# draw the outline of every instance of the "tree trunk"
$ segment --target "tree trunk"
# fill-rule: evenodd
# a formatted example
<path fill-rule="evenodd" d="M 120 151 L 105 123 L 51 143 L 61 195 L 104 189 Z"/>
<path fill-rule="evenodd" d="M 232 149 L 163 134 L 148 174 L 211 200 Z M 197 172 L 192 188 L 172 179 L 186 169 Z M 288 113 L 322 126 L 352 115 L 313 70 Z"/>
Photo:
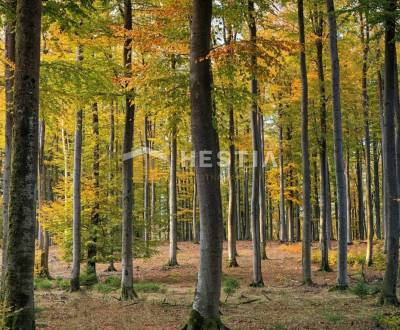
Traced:
<path fill-rule="evenodd" d="M 298 12 L 299 34 L 299 41 L 301 46 L 300 55 L 300 62 L 302 86 L 301 115 L 302 114 L 301 136 L 302 154 L 303 186 L 303 210 L 304 214 L 303 231 L 302 255 L 303 277 L 303 282 L 307 284 L 311 283 L 311 224 L 312 218 L 311 205 L 310 168 L 309 152 L 308 129 L 308 85 L 306 61 L 305 46 L 304 17 L 303 0 L 298 0 Z"/>
<path fill-rule="evenodd" d="M 357 185 L 358 207 L 358 215 L 359 235 L 359 239 L 364 241 L 365 237 L 365 218 L 364 207 L 363 186 L 363 181 L 362 179 L 363 175 L 361 158 L 359 150 L 357 148 L 356 155 L 356 165 L 357 181 Z"/>
<path fill-rule="evenodd" d="M 94 204 L 91 213 L 91 221 L 89 231 L 89 241 L 87 245 L 87 274 L 88 278 L 86 284 L 92 284 L 98 282 L 96 271 L 97 242 L 98 233 L 100 220 L 100 171 L 100 145 L 99 128 L 98 105 L 99 104 L 95 103 L 92 106 L 92 130 L 94 142 L 93 157 L 93 180 L 95 195 Z"/>
<path fill-rule="evenodd" d="M 280 242 L 287 242 L 287 229 L 285 213 L 285 198 L 284 194 L 285 190 L 285 185 L 283 155 L 283 127 L 282 110 L 280 107 L 279 112 L 279 159 L 280 181 L 280 202 L 279 207 L 280 229 L 279 233 L 280 235 Z"/>
<path fill-rule="evenodd" d="M 38 124 L 39 90 L 40 42 L 42 0 L 22 0 L 17 2 L 16 17 L 16 63 L 14 77 L 14 120 L 11 171 L 9 211 L 9 231 L 7 253 L 6 299 L 5 303 L 7 313 L 5 322 L 7 327 L 15 329 L 35 329 L 33 278 L 35 253 L 36 190 L 38 165 Z"/>
<path fill-rule="evenodd" d="M 39 208 L 43 205 L 46 200 L 46 169 L 44 161 L 45 145 L 45 124 L 44 120 L 40 120 L 39 125 L 39 151 L 38 162 L 39 172 L 38 170 L 39 178 L 38 196 Z M 36 273 L 39 277 L 44 278 L 50 278 L 49 268 L 48 264 L 49 244 L 49 235 L 47 231 L 48 230 L 44 230 L 43 237 L 43 244 L 39 248 L 39 255 L 40 257 L 39 262 L 36 267 Z M 39 221 L 39 226 L 41 226 L 40 221 Z M 39 220 L 40 220 L 40 212 L 39 214 Z"/>
<path fill-rule="evenodd" d="M 169 259 L 168 266 L 174 266 L 178 265 L 177 258 L 177 195 L 176 184 L 177 176 L 176 178 L 177 155 L 177 147 L 176 132 L 176 128 L 174 127 L 171 133 L 171 142 L 170 149 L 171 147 L 170 162 L 170 167 L 169 190 L 169 217 L 170 221 L 169 226 L 170 233 L 169 234 L 169 245 L 170 243 L 169 252 Z"/>
<path fill-rule="evenodd" d="M 366 175 L 366 203 L 367 233 L 367 245 L 366 262 L 368 266 L 372 265 L 373 249 L 374 225 L 373 213 L 372 192 L 371 167 L 370 153 L 370 139 L 369 116 L 369 102 L 367 86 L 368 63 L 369 47 L 369 24 L 366 15 L 365 20 L 362 12 L 360 13 L 361 29 L 361 41 L 363 45 L 363 54 L 362 77 L 362 93 L 363 105 L 364 123 L 365 145 L 365 159 L 366 167 L 365 165 Z"/>
<path fill-rule="evenodd" d="M 382 193 L 383 205 L 382 209 L 383 213 L 383 223 L 384 245 L 384 253 L 387 254 L 387 242 L 388 244 L 387 235 L 387 218 L 386 214 L 388 205 L 386 195 L 385 177 L 386 173 L 384 171 L 384 144 L 385 146 L 384 122 L 385 102 L 383 92 L 384 94 L 384 84 L 382 78 L 381 70 L 379 69 L 377 72 L 379 102 L 380 114 L 381 138 L 381 142 L 382 152 L 381 156 L 382 176 Z"/>
<path fill-rule="evenodd" d="M 4 129 L 5 133 L 4 150 L 3 179 L 3 203 L 2 207 L 3 225 L 2 262 L 1 288 L 4 288 L 4 284 L 7 268 L 7 251 L 8 239 L 9 217 L 10 184 L 11 170 L 12 131 L 13 121 L 12 117 L 14 104 L 13 98 L 14 98 L 13 90 L 14 80 L 14 68 L 8 63 L 15 63 L 15 21 L 8 21 L 5 28 L 5 56 L 6 60 L 5 71 L 5 96 L 6 108 Z M 12 0 L 8 0 L 7 3 L 11 12 L 15 13 L 14 3 Z"/>
<path fill-rule="evenodd" d="M 376 224 L 376 236 L 379 240 L 382 238 L 381 231 L 381 215 L 380 198 L 380 194 L 379 171 L 379 162 L 378 147 L 378 143 L 375 136 L 373 143 L 373 155 L 374 183 L 374 205 Z"/>
<path fill-rule="evenodd" d="M 122 179 L 123 183 L 122 188 L 122 247 L 121 258 L 122 268 L 121 291 L 121 300 L 131 300 L 137 297 L 133 287 L 133 253 L 132 249 L 133 237 L 133 160 L 130 156 L 126 157 L 124 156 L 131 152 L 133 146 L 134 128 L 134 118 L 135 106 L 133 97 L 126 90 L 125 103 L 125 122 L 123 142 L 123 151 Z M 132 46 L 132 38 L 125 34 L 123 56 L 123 64 L 126 70 L 125 74 L 130 78 L 132 65 L 132 56 L 131 52 Z M 132 5 L 131 0 L 124 0 L 124 27 L 127 31 L 132 30 Z"/>
<path fill-rule="evenodd" d="M 340 89 L 340 70 L 337 43 L 337 30 L 334 4 L 334 0 L 326 0 L 328 16 L 329 34 L 330 53 L 332 73 L 332 89 L 333 111 L 334 141 L 335 171 L 336 169 L 336 183 L 338 206 L 338 216 L 337 220 L 338 224 L 338 265 L 337 284 L 338 288 L 347 288 L 348 284 L 347 271 L 347 202 L 346 183 L 344 169 L 342 134 L 342 119 L 341 112 Z"/>
<path fill-rule="evenodd" d="M 381 299 L 382 303 L 389 304 L 398 304 L 396 289 L 398 270 L 399 244 L 399 237 L 398 214 L 399 216 L 397 177 L 396 168 L 396 153 L 394 141 L 395 141 L 395 127 L 394 122 L 395 118 L 395 86 L 396 52 L 395 36 L 396 24 L 394 12 L 396 11 L 396 0 L 386 0 L 386 7 L 387 13 L 385 19 L 385 74 L 384 93 L 385 97 L 383 141 L 384 141 L 383 150 L 384 167 L 383 167 L 385 187 L 385 198 L 387 198 L 387 203 L 386 222 L 387 230 L 386 234 L 387 238 L 386 268 L 383 288 Z"/>
<path fill-rule="evenodd" d="M 348 230 L 347 243 L 348 245 L 352 244 L 352 232 L 351 201 L 351 187 L 350 166 L 350 152 L 348 144 L 347 147 L 347 156 L 346 175 L 347 195 L 347 232 Z"/>
<path fill-rule="evenodd" d="M 228 222 L 227 226 L 228 236 L 228 267 L 237 267 L 238 265 L 236 258 L 236 223 L 237 217 L 236 210 L 237 212 L 236 199 L 236 166 L 235 162 L 236 160 L 234 140 L 235 131 L 234 120 L 234 116 L 233 107 L 230 107 L 229 112 L 229 176 L 229 191 L 228 214 Z"/>
<path fill-rule="evenodd" d="M 200 260 L 197 285 L 191 314 L 187 324 L 183 329 L 225 329 L 220 320 L 219 311 L 221 283 L 223 224 L 220 185 L 220 173 L 217 156 L 219 149 L 219 141 L 217 132 L 214 126 L 212 97 L 211 93 L 212 83 L 211 60 L 206 56 L 210 53 L 211 36 L 212 0 L 193 0 L 190 57 L 190 90 L 192 111 L 191 116 L 191 130 L 196 162 L 195 167 L 199 200 L 200 218 Z M 207 166 L 201 166 L 201 158 L 203 152 L 208 152 L 212 161 L 207 162 Z"/>
<path fill-rule="evenodd" d="M 253 281 L 251 285 L 255 287 L 260 287 L 264 286 L 262 277 L 261 264 L 260 233 L 260 226 L 259 217 L 260 213 L 259 202 L 260 173 L 262 164 L 261 164 L 259 120 L 258 106 L 257 102 L 258 92 L 257 69 L 256 41 L 257 35 L 254 1 L 248 1 L 249 25 L 250 41 L 252 49 L 251 62 L 252 77 L 251 78 L 251 93 L 252 97 L 251 112 L 251 123 L 252 139 L 253 161 L 252 183 L 251 206 L 251 214 L 250 218 L 251 222 L 251 231 L 253 251 Z"/>
<path fill-rule="evenodd" d="M 149 241 L 150 239 L 149 212 L 150 197 L 149 180 L 150 161 L 149 148 L 150 150 L 149 139 L 150 126 L 148 116 L 146 113 L 144 120 L 144 145 L 145 149 L 144 158 L 144 177 L 143 188 L 144 192 L 143 203 L 143 210 L 144 232 L 145 252 L 145 256 L 149 258 Z"/>
<path fill-rule="evenodd" d="M 260 197 L 259 195 L 260 203 L 260 244 L 262 259 L 267 261 L 266 247 L 266 243 L 267 239 L 266 234 L 266 217 L 267 219 L 266 210 L 266 195 L 265 178 L 264 155 L 264 119 L 262 114 L 259 114 L 259 120 L 260 142 Z"/>
<path fill-rule="evenodd" d="M 70 286 L 72 292 L 80 290 L 80 273 L 81 251 L 81 166 L 82 150 L 83 128 L 83 111 L 81 109 L 76 112 L 74 146 L 73 191 L 73 251 L 72 270 Z M 82 61 L 81 48 L 79 45 L 77 51 L 77 61 L 78 63 Z"/>
<path fill-rule="evenodd" d="M 328 189 L 327 148 L 326 138 L 327 130 L 326 118 L 327 114 L 326 105 L 326 100 L 325 79 L 323 57 L 323 26 L 324 24 L 322 11 L 317 7 L 315 14 L 316 23 L 315 23 L 314 32 L 317 38 L 315 42 L 317 54 L 317 65 L 319 85 L 320 107 L 319 118 L 320 116 L 320 127 L 321 131 L 319 141 L 319 154 L 320 176 L 320 234 L 321 264 L 321 271 L 330 271 L 329 260 L 328 255 L 329 251 L 328 236 L 330 229 L 328 225 Z"/>

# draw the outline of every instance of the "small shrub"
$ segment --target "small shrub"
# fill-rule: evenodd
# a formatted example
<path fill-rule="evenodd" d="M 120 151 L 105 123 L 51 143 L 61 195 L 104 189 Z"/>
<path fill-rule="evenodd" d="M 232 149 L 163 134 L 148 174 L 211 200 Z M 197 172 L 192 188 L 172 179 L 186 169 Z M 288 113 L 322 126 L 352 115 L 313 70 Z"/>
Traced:
<path fill-rule="evenodd" d="M 62 277 L 58 277 L 55 279 L 55 283 L 54 283 L 56 288 L 64 290 L 68 290 L 70 288 L 70 284 L 69 280 L 61 278 Z"/>
<path fill-rule="evenodd" d="M 369 294 L 370 294 L 370 291 L 368 285 L 363 281 L 358 281 L 355 286 L 350 289 L 350 291 L 356 295 L 361 298 L 363 298 Z"/>
<path fill-rule="evenodd" d="M 239 282 L 234 278 L 229 277 L 225 277 L 223 280 L 223 290 L 226 295 L 225 302 L 226 303 L 229 297 L 233 295 L 239 287 Z"/>
<path fill-rule="evenodd" d="M 114 289 L 119 289 L 121 286 L 121 278 L 116 276 L 110 276 L 105 279 L 104 283 L 110 286 L 116 288 Z"/>
<path fill-rule="evenodd" d="M 116 289 L 116 288 L 105 283 L 98 283 L 93 286 L 93 287 L 95 290 L 101 293 L 109 293 L 117 290 Z"/>
<path fill-rule="evenodd" d="M 134 283 L 134 289 L 136 292 L 151 293 L 165 292 L 165 289 L 163 285 L 153 282 L 137 282 L 139 283 Z"/>
<path fill-rule="evenodd" d="M 375 315 L 373 318 L 375 322 L 377 327 L 390 330 L 395 330 L 400 329 L 400 316 L 398 315 L 385 315 L 381 314 L 383 315 Z"/>
<path fill-rule="evenodd" d="M 37 290 L 49 290 L 53 288 L 53 284 L 51 280 L 44 278 L 35 278 L 34 281 L 34 289 Z"/>

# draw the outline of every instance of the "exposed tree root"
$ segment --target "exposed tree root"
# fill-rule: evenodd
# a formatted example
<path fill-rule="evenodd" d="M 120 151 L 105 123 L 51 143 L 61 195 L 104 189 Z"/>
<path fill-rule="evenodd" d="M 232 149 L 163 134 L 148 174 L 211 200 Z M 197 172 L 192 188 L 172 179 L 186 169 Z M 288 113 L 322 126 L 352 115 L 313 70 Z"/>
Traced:
<path fill-rule="evenodd" d="M 240 266 L 238 264 L 236 258 L 234 258 L 228 261 L 228 268 L 235 268 Z"/>
<path fill-rule="evenodd" d="M 250 285 L 250 287 L 257 288 L 265 287 L 264 286 L 263 280 L 261 280 L 257 282 L 252 282 Z"/>
<path fill-rule="evenodd" d="M 133 300 L 138 297 L 136 293 L 133 288 L 134 287 L 130 287 L 123 285 L 122 284 L 121 293 L 121 297 L 120 297 L 122 301 L 129 301 Z"/>
<path fill-rule="evenodd" d="M 183 330 L 229 330 L 222 322 L 219 318 L 205 318 L 199 314 L 196 310 L 192 310 L 190 314 L 189 319 L 185 325 L 182 329 Z"/>

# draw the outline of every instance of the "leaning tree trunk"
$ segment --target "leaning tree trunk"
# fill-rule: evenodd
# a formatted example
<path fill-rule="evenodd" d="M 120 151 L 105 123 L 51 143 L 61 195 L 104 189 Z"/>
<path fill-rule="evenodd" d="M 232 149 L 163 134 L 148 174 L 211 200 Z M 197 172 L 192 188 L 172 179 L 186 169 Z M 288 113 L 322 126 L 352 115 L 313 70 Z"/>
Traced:
<path fill-rule="evenodd" d="M 302 122 L 301 131 L 303 182 L 303 212 L 304 216 L 303 229 L 302 258 L 303 274 L 303 282 L 308 284 L 312 282 L 311 275 L 311 226 L 312 216 L 310 195 L 311 195 L 309 150 L 308 131 L 308 86 L 306 62 L 305 45 L 304 19 L 303 4 L 303 0 L 298 0 L 299 41 L 301 46 L 300 57 L 300 62 L 302 86 L 302 99 L 301 104 Z"/>
<path fill-rule="evenodd" d="M 169 257 L 168 266 L 174 266 L 178 265 L 177 258 L 177 188 L 176 184 L 177 176 L 177 144 L 176 129 L 174 126 L 171 133 L 171 142 L 170 149 L 171 147 L 170 162 L 170 167 L 169 190 L 169 217 L 170 221 L 169 226 L 170 233 L 169 234 Z"/>
<path fill-rule="evenodd" d="M 21 0 L 17 2 L 16 17 L 16 58 L 14 78 L 14 118 L 10 189 L 9 214 L 9 238 L 7 250 L 7 266 L 5 303 L 6 318 L 5 323 L 6 327 L 14 329 L 35 329 L 33 278 L 35 253 L 36 186 L 37 182 L 38 158 L 38 124 L 39 90 L 40 43 L 42 0 Z"/>
<path fill-rule="evenodd" d="M 192 138 L 196 160 L 195 164 L 200 214 L 200 260 L 197 285 L 191 314 L 187 324 L 184 329 L 225 329 L 221 322 L 219 310 L 222 269 L 222 251 L 223 229 L 220 183 L 220 171 L 218 165 L 219 139 L 214 124 L 212 98 L 211 92 L 212 84 L 211 60 L 207 57 L 210 51 L 211 37 L 212 0 L 193 0 L 190 57 L 190 90 L 192 111 L 191 116 L 191 124 Z M 202 166 L 199 157 L 205 150 L 211 154 L 211 160 L 206 167 Z"/>
<path fill-rule="evenodd" d="M 228 214 L 228 222 L 227 227 L 228 235 L 228 267 L 237 267 L 238 265 L 236 258 L 236 224 L 237 216 L 236 212 L 237 210 L 236 199 L 237 195 L 236 190 L 236 164 L 234 139 L 235 131 L 233 106 L 229 110 L 229 174 L 229 191 Z"/>
<path fill-rule="evenodd" d="M 133 287 L 133 253 L 132 249 L 133 237 L 133 160 L 129 154 L 133 148 L 134 126 L 134 115 L 135 109 L 134 100 L 128 91 L 125 97 L 125 124 L 123 142 L 123 149 L 122 182 L 123 180 L 122 191 L 122 244 L 121 259 L 122 267 L 121 290 L 121 300 L 131 300 L 137 297 Z M 124 41 L 123 62 L 128 78 L 131 74 L 132 63 L 132 56 L 131 52 L 132 46 L 132 40 L 130 36 L 126 35 Z M 124 0 L 124 27 L 127 31 L 132 30 L 132 4 L 131 0 Z"/>
<path fill-rule="evenodd" d="M 260 287 L 264 286 L 262 277 L 261 264 L 260 233 L 260 227 L 259 216 L 260 212 L 259 203 L 259 190 L 261 165 L 260 150 L 260 140 L 258 106 L 257 100 L 258 94 L 257 69 L 256 41 L 257 33 L 255 15 L 255 7 L 253 1 L 248 1 L 249 23 L 250 40 L 252 49 L 251 62 L 252 77 L 251 82 L 251 93 L 252 97 L 251 114 L 252 147 L 254 155 L 253 156 L 252 189 L 251 200 L 251 213 L 250 217 L 251 223 L 251 229 L 253 252 L 253 280 L 251 285 L 255 287 Z"/>
<path fill-rule="evenodd" d="M 92 130 L 94 142 L 93 157 L 93 180 L 95 196 L 94 203 L 91 213 L 91 221 L 89 231 L 89 239 L 87 251 L 87 284 L 93 284 L 98 281 L 96 271 L 97 242 L 97 238 L 98 234 L 100 219 L 100 156 L 99 122 L 98 111 L 98 104 L 94 103 L 92 106 Z"/>
<path fill-rule="evenodd" d="M 350 166 L 350 153 L 349 146 L 347 143 L 347 156 L 346 171 L 346 175 L 347 195 L 347 229 L 348 233 L 347 238 L 347 244 L 350 245 L 352 244 L 352 226 L 351 205 L 351 187 Z"/>
<path fill-rule="evenodd" d="M 383 289 L 381 299 L 382 303 L 389 304 L 398 304 L 396 291 L 398 271 L 399 243 L 399 231 L 398 218 L 399 214 L 396 163 L 395 139 L 395 127 L 394 122 L 395 118 L 395 89 L 396 55 L 396 47 L 395 40 L 396 24 L 394 12 L 396 11 L 396 0 L 386 0 L 386 7 L 387 13 L 385 19 L 385 74 L 384 93 L 385 105 L 384 109 L 383 152 L 384 165 L 383 169 L 387 203 L 386 221 L 387 230 L 386 234 L 387 238 L 386 271 L 385 270 Z"/>
<path fill-rule="evenodd" d="M 337 284 L 338 288 L 347 288 L 348 284 L 347 273 L 347 202 L 346 183 L 344 169 L 342 133 L 342 120 L 340 94 L 340 71 L 337 42 L 337 33 L 336 18 L 333 0 L 326 0 L 328 16 L 329 34 L 330 53 L 332 73 L 332 90 L 333 112 L 334 140 L 334 153 L 336 176 L 336 184 L 338 204 L 338 264 Z"/>
<path fill-rule="evenodd" d="M 72 270 L 70 286 L 72 292 L 80 290 L 80 273 L 81 251 L 81 167 L 82 149 L 83 127 L 83 111 L 81 109 L 76 112 L 75 132 L 74 143 L 73 177 L 73 249 Z M 81 46 L 78 46 L 77 51 L 77 61 L 78 63 L 82 61 L 82 50 Z"/>
<path fill-rule="evenodd" d="M 4 153 L 3 178 L 3 204 L 2 208 L 3 224 L 2 264 L 1 283 L 1 288 L 3 291 L 7 267 L 7 252 L 8 238 L 9 216 L 10 183 L 11 169 L 12 132 L 13 121 L 12 116 L 14 103 L 13 98 L 14 69 L 11 63 L 15 63 L 15 22 L 11 20 L 6 22 L 5 33 L 5 56 L 6 60 L 5 71 L 5 96 L 6 108 L 4 130 L 5 130 Z M 9 5 L 10 12 L 15 12 L 14 1 L 8 0 L 6 5 Z"/>

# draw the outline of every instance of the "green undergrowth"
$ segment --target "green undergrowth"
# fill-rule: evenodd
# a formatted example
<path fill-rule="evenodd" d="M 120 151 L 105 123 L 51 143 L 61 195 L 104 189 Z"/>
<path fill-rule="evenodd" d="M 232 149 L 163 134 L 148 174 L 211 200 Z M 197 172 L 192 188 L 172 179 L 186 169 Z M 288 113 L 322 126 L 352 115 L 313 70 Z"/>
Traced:
<path fill-rule="evenodd" d="M 48 290 L 55 289 L 68 290 L 70 286 L 69 280 L 59 277 L 55 278 L 57 279 L 36 278 L 34 280 L 34 289 L 37 290 L 47 291 Z"/>

